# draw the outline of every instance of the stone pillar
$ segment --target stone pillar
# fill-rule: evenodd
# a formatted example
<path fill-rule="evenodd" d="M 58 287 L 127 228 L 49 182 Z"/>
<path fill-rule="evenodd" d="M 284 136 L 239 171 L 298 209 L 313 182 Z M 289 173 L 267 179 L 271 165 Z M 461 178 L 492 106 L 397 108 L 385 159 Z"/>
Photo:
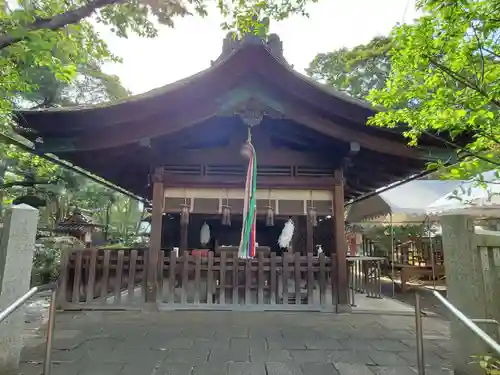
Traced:
<path fill-rule="evenodd" d="M 444 216 L 440 218 L 442 229 L 444 259 L 446 275 L 447 291 L 447 298 L 451 303 L 469 318 L 487 318 L 486 300 L 481 260 L 475 239 L 473 220 L 467 216 L 453 216 Z M 451 320 L 451 338 L 453 358 L 453 364 L 455 375 L 466 375 L 485 374 L 475 365 L 471 365 L 471 356 L 489 353 L 487 346 L 472 332 L 450 314 Z M 490 329 L 484 326 L 478 325 L 490 334 Z"/>
<path fill-rule="evenodd" d="M 0 310 L 3 310 L 28 291 L 30 286 L 30 280 L 38 218 L 38 210 L 27 205 L 22 204 L 12 208 L 6 213 L 0 248 Z M 21 308 L 0 324 L 0 374 L 17 374 L 21 351 L 23 343 L 22 338 L 25 318 L 24 309 Z"/>

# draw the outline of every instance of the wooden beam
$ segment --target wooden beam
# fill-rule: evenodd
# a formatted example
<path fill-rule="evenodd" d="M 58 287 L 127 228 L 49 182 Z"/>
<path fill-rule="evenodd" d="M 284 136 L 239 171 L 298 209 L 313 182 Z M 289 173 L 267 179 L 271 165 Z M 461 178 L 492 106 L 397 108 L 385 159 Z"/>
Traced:
<path fill-rule="evenodd" d="M 285 108 L 285 115 L 286 117 L 311 128 L 323 134 L 333 138 L 347 142 L 358 142 L 362 148 L 387 154 L 401 156 L 409 158 L 418 158 L 420 154 L 418 149 L 410 147 L 404 143 L 392 140 L 358 131 L 352 130 L 347 126 L 342 126 L 332 121 L 305 111 L 299 107 L 287 105 Z"/>
<path fill-rule="evenodd" d="M 174 187 L 194 187 L 217 188 L 243 188 L 245 185 L 245 176 L 194 176 L 172 175 L 165 172 L 164 177 L 165 186 Z M 305 176 L 301 177 L 271 176 L 257 176 L 257 187 L 265 189 L 274 188 L 315 189 L 330 189 L 335 182 L 334 177 L 317 177 L 313 178 Z"/>
<path fill-rule="evenodd" d="M 316 149 L 328 149 L 333 150 L 339 153 L 346 154 L 348 151 L 349 145 L 345 142 L 326 137 L 322 134 L 303 125 L 290 121 L 283 120 L 281 121 L 275 121 L 270 125 L 264 124 L 262 125 L 269 133 L 272 137 L 282 139 L 286 141 L 300 143 L 306 146 L 313 147 Z"/>
<path fill-rule="evenodd" d="M 362 149 L 358 154 L 348 160 L 346 167 L 349 168 L 352 164 L 364 166 L 369 165 L 376 168 L 387 169 L 396 174 L 405 174 L 415 169 L 420 170 L 425 166 L 425 162 L 421 160 L 413 158 L 395 157 L 392 155 L 384 155 L 377 152 L 365 150 Z"/>
<path fill-rule="evenodd" d="M 216 116 L 218 108 L 218 104 L 214 98 L 190 103 L 190 109 L 181 109 L 174 113 L 162 113 L 151 116 L 144 120 L 146 125 L 131 121 L 107 127 L 102 127 L 85 133 L 74 141 L 75 149 L 79 150 L 91 150 L 116 147 L 129 144 L 134 143 L 144 138 L 154 138 L 173 133 L 195 124 Z"/>
<path fill-rule="evenodd" d="M 217 165 L 247 165 L 247 161 L 241 156 L 240 151 L 241 144 L 236 147 L 231 147 L 207 149 L 195 150 L 187 150 L 175 147 L 166 150 L 156 161 L 164 165 L 190 165 L 201 164 L 208 165 L 212 164 Z M 257 161 L 258 165 L 287 166 L 325 167 L 330 167 L 336 164 L 337 160 L 330 160 L 320 153 L 311 151 L 305 152 L 283 149 L 272 149 L 257 149 Z"/>

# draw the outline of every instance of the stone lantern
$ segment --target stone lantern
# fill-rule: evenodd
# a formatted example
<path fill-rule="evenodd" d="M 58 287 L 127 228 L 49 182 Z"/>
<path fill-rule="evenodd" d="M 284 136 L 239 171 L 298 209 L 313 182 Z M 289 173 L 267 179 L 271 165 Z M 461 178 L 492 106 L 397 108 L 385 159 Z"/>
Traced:
<path fill-rule="evenodd" d="M 92 243 L 92 232 L 99 228 L 103 225 L 92 224 L 92 219 L 82 213 L 79 209 L 75 209 L 72 214 L 68 215 L 67 217 L 60 221 L 59 221 L 55 230 L 57 232 L 66 234 L 77 238 L 86 244 L 86 247 L 90 247 Z"/>

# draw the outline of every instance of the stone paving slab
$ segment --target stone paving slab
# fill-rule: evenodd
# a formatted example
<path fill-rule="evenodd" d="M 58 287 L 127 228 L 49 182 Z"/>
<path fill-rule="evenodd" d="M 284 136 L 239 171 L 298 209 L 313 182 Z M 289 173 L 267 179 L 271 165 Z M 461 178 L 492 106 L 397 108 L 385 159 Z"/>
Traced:
<path fill-rule="evenodd" d="M 372 314 L 349 314 L 253 312 L 206 312 L 87 312 L 58 314 L 56 324 L 53 375 L 232 375 L 416 375 L 416 361 L 414 319 L 408 316 L 383 316 Z M 437 318 L 424 318 L 424 327 L 427 374 L 448 374 L 450 369 L 449 332 L 448 323 Z M 39 338 L 26 343 L 22 356 L 20 375 L 41 375 L 44 348 Z"/>

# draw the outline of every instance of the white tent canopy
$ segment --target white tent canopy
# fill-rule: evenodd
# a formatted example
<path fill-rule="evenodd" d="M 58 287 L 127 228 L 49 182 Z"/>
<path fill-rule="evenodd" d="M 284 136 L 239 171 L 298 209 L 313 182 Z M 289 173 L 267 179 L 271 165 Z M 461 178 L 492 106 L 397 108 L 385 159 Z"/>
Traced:
<path fill-rule="evenodd" d="M 481 175 L 484 185 L 478 185 L 477 179 L 462 182 L 455 190 L 447 193 L 436 200 L 428 206 L 426 212 L 430 215 L 436 216 L 447 215 L 459 215 L 500 217 L 500 178 L 497 177 L 496 171 L 489 171 Z"/>
<path fill-rule="evenodd" d="M 393 188 L 356 203 L 352 204 L 349 208 L 346 220 L 350 223 L 363 223 L 380 224 L 392 222 L 395 225 L 423 222 L 427 216 L 426 210 L 428 206 L 439 198 L 453 191 L 462 181 L 422 180 L 415 180 Z"/>

